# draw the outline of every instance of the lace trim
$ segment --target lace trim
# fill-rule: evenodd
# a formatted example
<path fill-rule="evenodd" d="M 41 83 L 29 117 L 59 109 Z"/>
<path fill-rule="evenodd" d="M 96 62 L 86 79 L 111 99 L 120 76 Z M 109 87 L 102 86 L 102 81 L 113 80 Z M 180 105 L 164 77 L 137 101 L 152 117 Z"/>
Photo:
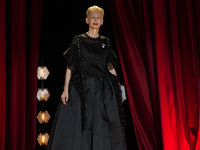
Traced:
<path fill-rule="evenodd" d="M 100 37 L 99 33 L 98 36 L 99 37 L 92 37 L 87 34 L 89 33 L 85 33 L 88 38 L 93 39 L 99 39 Z"/>
<path fill-rule="evenodd" d="M 86 127 L 85 125 L 87 113 L 87 100 L 85 90 L 85 82 L 83 70 L 82 65 L 81 49 L 80 48 L 80 36 L 78 36 L 78 42 L 77 40 L 78 44 L 79 59 L 80 69 L 82 84 L 81 88 L 82 86 L 82 88 L 80 92 L 81 96 L 81 128 L 82 126 L 81 130 L 82 132 L 84 131 Z"/>

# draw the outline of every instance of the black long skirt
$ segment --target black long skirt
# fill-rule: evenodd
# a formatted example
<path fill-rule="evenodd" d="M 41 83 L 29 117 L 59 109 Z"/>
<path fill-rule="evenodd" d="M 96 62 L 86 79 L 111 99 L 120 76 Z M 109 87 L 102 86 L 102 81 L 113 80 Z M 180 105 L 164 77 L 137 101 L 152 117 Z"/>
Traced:
<path fill-rule="evenodd" d="M 108 77 L 97 77 L 93 78 L 89 78 L 85 81 L 87 101 L 87 112 L 86 129 L 81 133 L 81 115 L 80 100 L 75 88 L 72 83 L 70 86 L 69 95 L 70 98 L 65 107 L 62 103 L 59 104 L 51 131 L 49 140 L 47 150 L 126 150 L 126 145 L 124 132 L 124 128 L 120 126 L 120 122 L 116 99 L 111 81 Z"/>

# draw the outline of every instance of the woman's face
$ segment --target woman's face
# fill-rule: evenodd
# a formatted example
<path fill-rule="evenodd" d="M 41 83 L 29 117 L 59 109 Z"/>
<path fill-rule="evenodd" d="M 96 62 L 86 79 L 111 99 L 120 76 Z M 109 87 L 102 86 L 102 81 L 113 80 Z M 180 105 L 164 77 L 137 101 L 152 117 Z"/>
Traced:
<path fill-rule="evenodd" d="M 92 11 L 86 19 L 86 23 L 89 24 L 89 28 L 94 29 L 99 29 L 100 27 L 103 23 L 103 17 L 102 13 L 101 13 L 97 11 L 93 11 L 93 13 Z"/>

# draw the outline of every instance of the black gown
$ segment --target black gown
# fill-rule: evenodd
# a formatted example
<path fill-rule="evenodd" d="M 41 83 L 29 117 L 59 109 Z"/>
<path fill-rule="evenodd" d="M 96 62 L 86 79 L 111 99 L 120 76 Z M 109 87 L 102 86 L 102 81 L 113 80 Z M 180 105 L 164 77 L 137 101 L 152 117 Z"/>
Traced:
<path fill-rule="evenodd" d="M 108 71 L 107 64 L 111 62 L 113 66 L 117 66 L 118 61 L 116 56 L 110 45 L 109 39 L 103 36 L 99 36 L 97 39 L 89 37 L 85 33 L 74 38 L 70 46 L 64 54 L 68 66 L 72 73 L 69 85 L 69 99 L 66 106 L 61 103 L 59 103 L 52 127 L 49 140 L 47 147 L 47 150 L 126 150 L 126 145 L 124 131 L 124 118 L 122 105 L 117 78 Z"/>

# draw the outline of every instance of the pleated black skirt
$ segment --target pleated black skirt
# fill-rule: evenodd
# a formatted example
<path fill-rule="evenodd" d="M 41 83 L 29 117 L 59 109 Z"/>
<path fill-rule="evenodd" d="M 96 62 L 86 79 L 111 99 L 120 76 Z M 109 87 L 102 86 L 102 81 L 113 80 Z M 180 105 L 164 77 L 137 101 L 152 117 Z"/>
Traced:
<path fill-rule="evenodd" d="M 120 124 L 118 109 L 113 87 L 111 82 L 108 77 L 97 77 L 93 78 L 87 78 L 85 82 L 86 89 L 87 103 L 87 110 L 86 129 L 81 133 L 81 105 L 79 97 L 72 83 L 69 87 L 69 96 L 70 98 L 65 107 L 61 102 L 59 105 L 55 116 L 50 135 L 49 141 L 47 146 L 47 150 L 126 150 L 126 145 L 124 132 L 124 128 Z"/>

